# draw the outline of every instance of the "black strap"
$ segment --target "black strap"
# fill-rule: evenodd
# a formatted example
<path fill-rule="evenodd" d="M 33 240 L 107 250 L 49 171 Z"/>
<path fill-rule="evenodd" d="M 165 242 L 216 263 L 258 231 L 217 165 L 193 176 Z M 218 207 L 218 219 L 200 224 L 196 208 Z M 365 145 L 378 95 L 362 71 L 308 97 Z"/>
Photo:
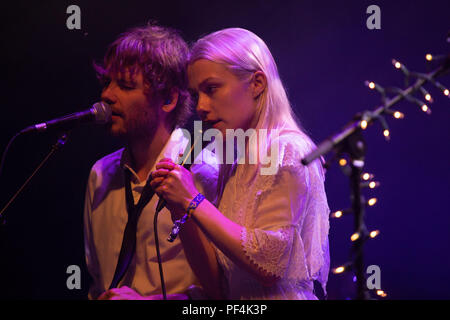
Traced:
<path fill-rule="evenodd" d="M 113 279 L 109 288 L 110 289 L 115 288 L 124 276 L 130 264 L 135 252 L 136 246 L 136 239 L 137 223 L 140 215 L 143 209 L 154 195 L 154 191 L 150 186 L 151 179 L 149 178 L 142 192 L 140 199 L 136 205 L 134 203 L 134 199 L 131 188 L 131 172 L 127 169 L 125 169 L 125 193 L 128 216 L 128 220 L 124 232 L 123 239 L 118 261 Z"/>

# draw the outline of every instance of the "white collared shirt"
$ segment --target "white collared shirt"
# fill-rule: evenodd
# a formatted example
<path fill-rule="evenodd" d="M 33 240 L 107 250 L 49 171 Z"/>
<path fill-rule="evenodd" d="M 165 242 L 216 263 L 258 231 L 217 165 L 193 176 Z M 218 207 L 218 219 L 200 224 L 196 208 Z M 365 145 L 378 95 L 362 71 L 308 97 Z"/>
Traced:
<path fill-rule="evenodd" d="M 86 261 L 89 272 L 93 279 L 89 292 L 89 299 L 97 298 L 101 293 L 107 290 L 113 278 L 122 244 L 124 230 L 128 219 L 125 196 L 124 179 L 125 166 L 131 171 L 131 185 L 135 203 L 139 199 L 146 181 L 140 181 L 137 175 L 127 163 L 127 153 L 123 148 L 95 162 L 91 170 L 87 186 L 84 216 L 84 230 Z M 135 290 L 143 296 L 158 294 L 162 293 L 156 253 L 153 220 L 159 198 L 156 193 L 143 210 L 139 219 L 137 227 L 136 253 L 126 273 L 118 287 L 125 285 Z M 160 250 L 163 267 L 166 290 L 168 294 L 185 292 L 192 285 L 198 282 L 186 259 L 181 242 L 178 237 L 172 244 L 166 240 L 171 231 L 173 224 L 169 211 L 165 208 L 158 214 L 158 231 Z M 191 167 L 197 189 L 212 202 L 216 201 L 217 165 L 203 162 L 200 166 L 194 163 Z M 155 170 L 155 165 L 163 158 L 170 158 L 176 163 L 178 155 L 183 153 L 189 140 L 182 133 L 180 129 L 176 129 L 162 150 L 150 172 Z"/>

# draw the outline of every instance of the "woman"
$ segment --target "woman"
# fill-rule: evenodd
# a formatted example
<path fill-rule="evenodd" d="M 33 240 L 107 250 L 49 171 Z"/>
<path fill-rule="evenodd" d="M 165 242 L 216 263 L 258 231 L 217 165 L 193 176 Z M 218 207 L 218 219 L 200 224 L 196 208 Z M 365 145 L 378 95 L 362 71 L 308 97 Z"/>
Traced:
<path fill-rule="evenodd" d="M 189 85 L 197 101 L 196 111 L 205 123 L 220 131 L 226 141 L 226 129 L 254 129 L 256 133 L 266 128 L 267 139 L 258 140 L 257 147 L 246 139 L 245 154 L 248 158 L 261 150 L 273 150 L 271 146 L 278 146 L 277 169 L 273 174 L 260 174 L 264 166 L 262 162 L 221 164 L 219 172 L 217 208 L 210 201 L 200 199 L 189 171 L 167 159 L 163 159 L 152 174 L 152 186 L 158 194 L 166 199 L 174 221 L 183 216 L 190 204 L 200 202 L 182 228 L 180 234 L 188 260 L 211 298 L 242 299 L 315 299 L 313 281 L 317 279 L 325 290 L 329 268 L 328 233 L 329 225 L 328 218 L 329 212 L 324 187 L 324 173 L 318 161 L 307 167 L 300 164 L 301 158 L 314 148 L 314 144 L 296 123 L 284 88 L 279 77 L 276 65 L 269 50 L 263 41 L 249 30 L 231 28 L 212 33 L 199 40 L 193 45 L 188 69 Z"/>

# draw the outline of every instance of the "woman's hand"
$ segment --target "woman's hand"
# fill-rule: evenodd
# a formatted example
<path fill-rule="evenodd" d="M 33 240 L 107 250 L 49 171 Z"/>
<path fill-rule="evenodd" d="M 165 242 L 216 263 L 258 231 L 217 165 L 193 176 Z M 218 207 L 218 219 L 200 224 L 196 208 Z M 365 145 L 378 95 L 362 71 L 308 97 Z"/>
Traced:
<path fill-rule="evenodd" d="M 164 198 L 167 204 L 168 209 L 172 212 L 172 217 L 176 219 L 180 218 L 186 212 L 187 208 L 192 200 L 199 192 L 195 186 L 192 173 L 180 165 L 176 164 L 170 159 L 164 157 L 156 166 L 156 170 L 151 173 L 152 180 L 150 181 L 151 186 L 159 196 Z"/>

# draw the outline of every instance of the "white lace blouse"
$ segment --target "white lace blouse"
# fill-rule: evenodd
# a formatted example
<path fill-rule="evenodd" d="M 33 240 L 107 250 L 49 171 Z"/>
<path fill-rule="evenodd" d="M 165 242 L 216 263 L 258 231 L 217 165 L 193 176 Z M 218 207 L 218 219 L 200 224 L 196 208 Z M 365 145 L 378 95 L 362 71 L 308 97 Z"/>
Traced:
<path fill-rule="evenodd" d="M 244 227 L 241 236 L 242 249 L 250 260 L 260 268 L 273 275 L 278 276 L 280 280 L 271 286 L 265 286 L 253 276 L 235 264 L 216 247 L 216 254 L 225 276 L 224 288 L 227 299 L 317 299 L 314 293 L 313 280 L 319 281 L 325 291 L 329 268 L 329 249 L 328 245 L 329 211 L 324 186 L 324 173 L 319 160 L 308 166 L 301 165 L 300 159 L 311 150 L 311 144 L 303 137 L 297 134 L 286 134 L 279 137 L 279 168 L 275 175 L 257 175 L 250 184 L 242 183 L 246 168 L 241 164 L 233 165 L 229 171 L 219 182 L 225 184 L 218 208 L 228 218 Z"/>

